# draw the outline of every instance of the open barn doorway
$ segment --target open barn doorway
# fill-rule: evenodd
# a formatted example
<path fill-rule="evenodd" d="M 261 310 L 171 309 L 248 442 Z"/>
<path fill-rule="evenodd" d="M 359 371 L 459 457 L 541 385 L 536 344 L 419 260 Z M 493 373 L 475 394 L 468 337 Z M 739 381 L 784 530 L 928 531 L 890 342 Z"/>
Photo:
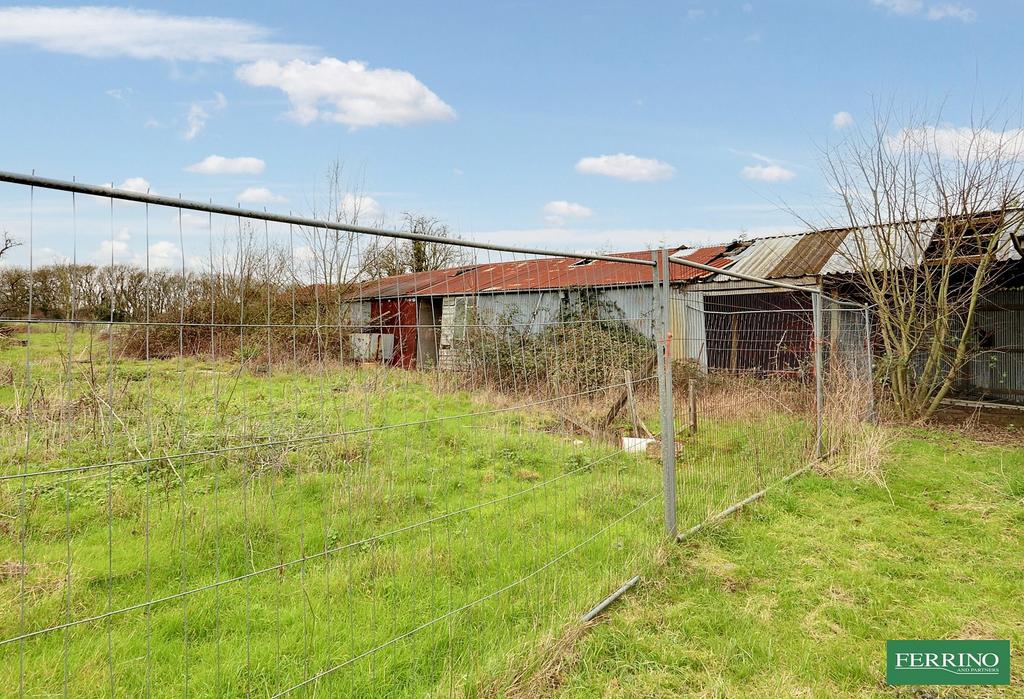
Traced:
<path fill-rule="evenodd" d="M 424 297 L 417 299 L 417 368 L 423 369 L 436 367 L 438 362 L 438 354 L 441 329 L 442 299 L 438 297 Z"/>

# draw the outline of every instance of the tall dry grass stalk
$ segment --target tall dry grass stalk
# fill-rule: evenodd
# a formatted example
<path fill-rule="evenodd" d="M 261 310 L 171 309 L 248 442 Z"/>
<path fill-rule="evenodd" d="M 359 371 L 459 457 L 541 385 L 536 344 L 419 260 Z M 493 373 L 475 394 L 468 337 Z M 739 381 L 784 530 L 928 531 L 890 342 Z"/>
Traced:
<path fill-rule="evenodd" d="M 779 376 L 760 377 L 748 374 L 723 373 L 712 373 L 703 377 L 699 386 L 700 404 L 699 411 L 715 418 L 730 421 L 762 421 L 774 414 L 781 413 L 794 418 L 805 418 L 814 414 L 814 388 L 802 382 Z M 677 393 L 677 402 L 685 400 L 685 394 Z"/>
<path fill-rule="evenodd" d="M 857 376 L 842 365 L 841 360 L 833 359 L 828 363 L 825 385 L 825 405 L 824 409 L 825 451 L 829 462 L 828 471 L 868 480 L 882 486 L 885 484 L 883 462 L 891 440 L 885 428 L 875 423 L 871 418 L 872 385 L 870 379 Z"/>

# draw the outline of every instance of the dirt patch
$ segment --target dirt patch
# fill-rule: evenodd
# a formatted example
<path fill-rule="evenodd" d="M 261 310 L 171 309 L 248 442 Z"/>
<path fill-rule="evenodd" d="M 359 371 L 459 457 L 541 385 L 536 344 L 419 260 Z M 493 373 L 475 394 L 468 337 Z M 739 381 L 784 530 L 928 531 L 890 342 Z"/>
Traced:
<path fill-rule="evenodd" d="M 479 696 L 487 698 L 522 699 L 550 696 L 561 686 L 566 673 L 578 660 L 577 645 L 583 637 L 596 622 L 572 626 L 559 637 L 550 636 L 543 640 L 529 656 L 535 660 L 527 665 L 518 668 L 513 664 L 506 673 L 481 689 Z"/>
<path fill-rule="evenodd" d="M 1024 446 L 1024 411 L 992 407 L 979 408 L 945 405 L 933 417 L 929 424 L 957 432 L 970 439 L 984 444 Z"/>
<path fill-rule="evenodd" d="M 28 564 L 23 564 L 18 561 L 2 561 L 0 564 L 0 582 L 5 582 L 11 579 L 18 578 L 27 575 L 30 568 Z"/>

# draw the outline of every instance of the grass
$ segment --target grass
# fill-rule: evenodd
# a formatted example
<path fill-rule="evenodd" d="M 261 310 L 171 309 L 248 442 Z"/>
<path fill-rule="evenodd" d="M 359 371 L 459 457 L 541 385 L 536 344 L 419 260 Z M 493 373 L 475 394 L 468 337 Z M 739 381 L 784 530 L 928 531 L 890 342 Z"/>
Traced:
<path fill-rule="evenodd" d="M 667 554 L 660 565 L 647 569 L 644 581 L 600 622 L 567 644 L 543 647 L 495 685 L 507 688 L 530 686 L 533 694 L 566 697 L 837 697 L 911 697 L 1024 696 L 1024 447 L 982 445 L 956 435 L 931 430 L 902 431 L 892 441 L 884 471 L 885 482 L 812 473 Z M 1012 641 L 1012 686 L 999 688 L 893 688 L 885 686 L 885 640 L 901 638 L 998 638 Z M 523 670 L 550 667 L 558 654 L 556 674 Z"/>
<path fill-rule="evenodd" d="M 53 628 L 23 641 L 0 645 L 0 687 L 23 688 L 28 696 L 67 692 L 72 696 L 125 695 L 269 696 L 326 670 L 322 678 L 298 691 L 299 696 L 419 696 L 459 692 L 504 666 L 504 658 L 593 605 L 656 548 L 660 534 L 658 462 L 567 434 L 549 403 L 523 410 L 499 396 L 452 390 L 417 372 L 307 364 L 264 367 L 235 358 L 138 361 L 116 356 L 99 330 L 78 329 L 73 339 L 59 332 L 33 330 L 27 349 L 16 342 L 0 351 L 9 381 L 0 389 L 5 425 L 0 438 L 0 526 L 0 639 Z M 32 401 L 26 388 L 25 353 L 31 357 Z M 57 474 L 8 478 L 57 469 Z"/>
<path fill-rule="evenodd" d="M 0 529 L 0 642 L 40 629 L 39 636 L 0 645 L 0 687 L 24 687 L 27 695 L 134 695 L 271 696 L 323 672 L 297 696 L 531 696 L 539 687 L 584 695 L 620 692 L 637 697 L 665 689 L 643 675 L 662 661 L 672 678 L 716 660 L 707 648 L 674 658 L 680 640 L 700 626 L 734 656 L 766 628 L 708 611 L 717 573 L 698 575 L 695 560 L 724 570 L 726 595 L 742 594 L 750 566 L 763 566 L 762 605 L 771 606 L 770 584 L 793 570 L 760 550 L 773 528 L 748 522 L 726 546 L 728 526 L 711 534 L 723 551 L 700 555 L 664 542 L 659 462 L 568 431 L 563 416 L 587 423 L 607 409 L 608 391 L 519 408 L 544 396 L 504 396 L 483 390 L 456 390 L 439 375 L 311 361 L 261 365 L 255 336 L 228 357 L 187 357 L 145 361 L 119 355 L 99 325 L 34 331 L 0 347 Z M 679 433 L 680 528 L 689 526 L 807 464 L 814 438 L 806 391 L 797 385 L 734 385 L 727 382 L 702 389 L 698 433 Z M 685 609 L 685 629 L 648 617 L 639 628 L 674 641 L 627 637 L 643 607 L 694 599 L 693 579 L 710 586 L 700 606 Z M 642 570 L 648 581 L 608 623 L 585 629 L 576 619 L 629 577 Z M 772 495 L 772 506 L 824 497 L 837 481 L 802 478 L 797 490 L 821 480 L 822 493 Z M 750 541 L 746 564 L 727 560 L 738 541 Z M 745 671 L 722 691 L 743 688 L 754 672 Z M 836 556 L 824 545 L 810 545 L 808 557 Z M 644 407 L 647 425 L 657 425 L 652 402 Z"/>
<path fill-rule="evenodd" d="M 121 355 L 99 325 L 17 333 L 0 351 L 0 479 L 0 641 L 40 630 L 40 634 L 0 646 L 0 686 L 24 688 L 27 695 L 179 694 L 268 696 L 324 673 L 297 693 L 312 696 L 425 696 L 486 694 L 487 679 L 501 674 L 509 660 L 573 620 L 650 561 L 662 544 L 660 463 L 569 432 L 562 415 L 586 422 L 607 410 L 608 391 L 518 409 L 541 397 L 458 390 L 433 374 L 339 365 L 336 361 L 261 364 L 256 335 L 229 356 L 142 361 Z M 767 446 L 748 415 L 727 428 L 687 437 L 681 479 L 700 485 L 706 501 L 685 503 L 680 516 L 698 520 L 737 490 L 752 487 L 802 454 L 802 441 Z M 801 418 L 786 418 L 789 430 L 807 431 Z"/>

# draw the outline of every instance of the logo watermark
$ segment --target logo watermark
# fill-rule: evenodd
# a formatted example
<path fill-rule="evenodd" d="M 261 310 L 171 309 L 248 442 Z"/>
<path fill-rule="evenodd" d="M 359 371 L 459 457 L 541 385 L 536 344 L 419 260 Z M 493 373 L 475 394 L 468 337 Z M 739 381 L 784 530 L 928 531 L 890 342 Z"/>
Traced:
<path fill-rule="evenodd" d="M 887 663 L 887 683 L 891 685 L 1004 685 L 1010 683 L 1010 642 L 1006 640 L 889 640 L 886 645 Z"/>

